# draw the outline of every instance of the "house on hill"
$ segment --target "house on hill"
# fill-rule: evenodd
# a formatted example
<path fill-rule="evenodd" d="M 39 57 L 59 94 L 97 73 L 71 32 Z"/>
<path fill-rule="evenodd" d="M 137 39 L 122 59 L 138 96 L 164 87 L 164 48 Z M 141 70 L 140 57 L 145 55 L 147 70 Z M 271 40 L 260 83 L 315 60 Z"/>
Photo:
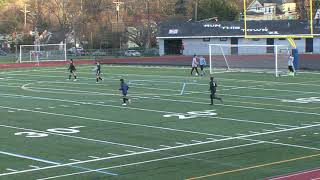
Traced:
<path fill-rule="evenodd" d="M 297 6 L 294 0 L 253 0 L 247 8 L 247 17 L 246 15 L 247 20 L 287 20 L 298 19 Z"/>

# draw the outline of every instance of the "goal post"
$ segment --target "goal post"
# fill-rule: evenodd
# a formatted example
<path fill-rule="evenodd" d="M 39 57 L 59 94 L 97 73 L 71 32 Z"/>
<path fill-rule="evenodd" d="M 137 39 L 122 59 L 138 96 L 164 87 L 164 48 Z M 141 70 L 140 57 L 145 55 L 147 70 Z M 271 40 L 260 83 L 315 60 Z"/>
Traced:
<path fill-rule="evenodd" d="M 274 73 L 277 77 L 283 74 L 287 74 L 288 70 L 288 59 L 290 55 L 291 50 L 289 46 L 283 45 L 258 45 L 240 44 L 236 45 L 226 44 L 209 44 L 209 55 L 210 69 L 210 73 L 213 74 L 214 69 L 239 70 L 262 72 L 270 72 Z"/>
<path fill-rule="evenodd" d="M 19 60 L 20 63 L 27 62 L 37 62 L 37 63 L 41 62 L 60 61 L 67 61 L 66 44 L 41 44 L 39 45 L 20 45 Z"/>

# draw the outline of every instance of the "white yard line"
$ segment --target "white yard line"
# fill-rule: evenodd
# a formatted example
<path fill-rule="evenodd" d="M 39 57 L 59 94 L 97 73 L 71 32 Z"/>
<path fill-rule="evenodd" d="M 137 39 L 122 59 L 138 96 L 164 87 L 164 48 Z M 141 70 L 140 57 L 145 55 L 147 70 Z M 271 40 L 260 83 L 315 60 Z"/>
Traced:
<path fill-rule="evenodd" d="M 247 96 L 243 96 L 235 95 L 223 94 L 221 95 L 228 96 L 233 96 L 242 98 L 267 99 L 281 101 L 281 99 L 272 97 L 267 97 Z M 261 103 L 245 102 L 241 102 L 239 103 L 253 104 L 268 105 L 284 107 L 288 107 L 306 109 L 319 109 L 317 108 L 309 108 L 296 106 L 292 106 L 278 105 Z M 86 92 L 88 91 L 85 92 L 81 91 L 83 92 L 78 92 L 68 93 L 71 94 L 79 94 L 85 93 L 89 95 L 107 95 L 117 96 L 117 94 L 98 93 L 96 92 L 93 94 L 90 93 L 93 91 Z M 59 89 L 63 91 L 59 91 L 38 90 L 35 90 L 38 88 L 36 88 L 32 91 L 38 92 L 57 93 L 61 93 L 66 94 L 66 93 L 63 89 Z M 40 83 L 62 83 L 64 84 L 69 82 L 65 82 L 45 81 L 41 81 L 27 80 L 25 81 Z M 185 94 L 199 93 L 203 94 L 208 92 L 193 92 L 191 91 Z M 170 90 L 169 89 L 151 88 L 149 89 L 168 90 Z M 177 96 L 175 95 L 167 95 L 163 94 L 162 96 Z M 93 84 L 85 83 L 77 83 L 80 84 L 84 84 L 91 85 Z M 150 81 L 148 80 L 133 80 L 136 81 Z M 228 100 L 227 102 L 240 102 L 238 101 L 232 101 Z M 196 98 L 189 97 L 185 97 L 185 98 L 189 98 L 196 99 Z M 27 88 L 25 89 L 27 90 L 31 90 L 33 89 Z M 179 90 L 171 90 L 170 88 L 171 91 L 181 91 Z M 230 87 L 238 87 L 236 86 L 227 86 Z M 144 89 L 148 89 L 148 87 L 144 87 Z M 180 82 L 175 82 L 180 84 L 182 83 Z M 202 100 L 206 100 L 208 99 L 203 99 L 202 97 Z M 206 84 L 202 84 L 200 85 L 204 85 Z M 152 82 L 154 81 L 149 80 Z M 247 87 L 242 87 L 245 88 Z M 146 95 L 148 94 L 143 94 Z"/>
<path fill-rule="evenodd" d="M 29 167 L 33 168 L 37 168 L 35 169 L 40 168 L 39 166 L 29 165 L 29 166 Z"/>
<path fill-rule="evenodd" d="M 266 135 L 288 132 L 306 129 L 317 127 L 320 127 L 320 125 L 311 125 L 313 126 L 302 127 L 292 128 L 284 130 L 280 130 L 271 132 L 263 132 L 265 133 L 247 135 L 235 137 L 231 137 L 217 140 L 213 141 L 209 141 L 198 143 L 189 144 L 185 145 L 181 145 L 173 147 L 164 148 L 133 153 L 120 155 L 117 156 L 105 157 L 98 159 L 87 160 L 79 162 L 69 163 L 64 164 L 45 167 L 37 169 L 29 170 L 24 170 L 16 172 L 6 173 L 0 174 L 0 176 L 5 176 L 24 173 L 33 172 L 41 170 L 51 169 L 60 167 L 64 167 L 72 165 L 76 165 L 81 164 L 94 162 L 119 158 L 134 156 L 153 153 L 171 150 L 174 150 L 184 148 L 191 147 L 213 143 L 222 142 L 233 140 L 248 138 Z M 259 143 L 261 142 L 256 142 Z"/>
<path fill-rule="evenodd" d="M 154 77 L 167 78 L 179 78 L 190 79 L 194 79 L 194 77 L 186 76 L 185 75 L 185 74 L 179 76 L 169 75 L 171 76 L 166 75 L 158 74 L 160 75 L 143 74 L 125 73 L 127 74 L 108 73 L 104 73 L 104 74 L 120 76 L 125 76 L 123 75 L 130 76 Z M 233 81 L 250 82 L 255 82 L 264 83 L 271 84 L 269 83 L 278 84 L 282 84 L 282 82 L 267 81 L 251 80 L 243 80 L 228 78 L 218 78 L 220 79 Z M 148 68 L 162 69 L 165 67 L 164 66 L 159 67 L 155 66 L 137 66 L 131 65 L 133 66 L 113 66 L 111 67 L 120 68 L 135 68 L 150 69 Z M 60 70 L 62 71 L 56 71 L 57 72 L 66 72 L 66 68 L 42 68 L 45 70 L 33 70 L 33 72 L 48 72 L 46 71 L 53 69 Z M 27 70 L 25 71 L 22 70 L 18 71 L 7 71 L 3 73 L 18 72 L 32 72 L 32 70 Z M 304 85 L 316 85 L 314 84 L 294 83 L 285 83 L 283 84 Z M 82 69 L 87 69 L 88 71 L 92 69 L 92 66 L 82 66 Z M 170 69 L 175 69 L 179 70 L 184 69 L 188 69 L 188 67 L 181 67 L 183 68 L 178 67 L 174 67 Z M 298 73 L 307 74 L 316 74 L 314 75 L 320 74 L 320 73 L 308 72 L 300 72 Z M 93 73 L 85 72 L 81 72 L 81 74 L 91 74 Z M 164 68 L 169 69 L 171 68 L 166 67 Z M 229 71 L 222 71 L 224 73 Z M 55 72 L 55 71 L 51 71 L 51 72 Z"/>
<path fill-rule="evenodd" d="M 34 161 L 40 162 L 53 165 L 62 165 L 63 163 L 56 162 L 42 159 L 18 154 L 2 151 L 0 151 L 0 155 L 1 154 L 18 158 L 31 160 Z M 107 172 L 98 170 L 90 169 L 91 168 L 86 168 L 79 166 L 70 165 L 69 167 L 71 167 L 84 170 L 92 170 L 96 172 L 110 175 L 114 175 L 116 176 L 117 174 Z M 35 166 L 32 168 L 35 170 L 41 169 L 41 167 L 35 168 Z M 17 172 L 19 171 L 15 171 L 13 172 Z M 46 167 L 51 167 L 49 166 L 48 166 Z M 1 177 L 1 173 L 0 175 Z"/>
<path fill-rule="evenodd" d="M 135 166 L 150 163 L 162 161 L 167 160 L 175 159 L 183 157 L 198 155 L 203 154 L 220 151 L 231 149 L 233 149 L 243 147 L 251 146 L 261 144 L 263 144 L 258 142 L 258 143 L 243 144 L 243 145 L 229 147 L 211 150 L 198 152 L 194 153 L 185 154 L 181 155 L 173 156 L 163 158 L 148 160 L 149 161 L 144 161 L 132 163 L 119 165 L 115 166 L 108 167 L 97 169 L 98 170 L 103 170 L 119 168 L 133 166 Z M 44 180 L 60 178 L 64 177 L 77 175 L 84 174 L 92 172 L 93 171 L 87 171 L 83 172 L 75 173 L 61 175 L 38 179 L 39 180 Z"/>
<path fill-rule="evenodd" d="M 229 136 L 219 135 L 208 133 L 204 133 L 186 130 L 177 129 L 162 127 L 154 126 L 139 124 L 129 123 L 114 121 L 104 120 L 100 119 L 92 118 L 77 116 L 61 114 L 44 112 L 42 111 L 36 111 L 32 110 L 22 109 L 12 108 L 16 110 L 18 110 L 30 112 L 34 112 L 43 114 L 47 114 L 51 115 L 67 117 L 72 117 L 76 118 L 89 120 L 96 121 L 106 122 L 120 124 L 135 126 L 150 128 L 165 130 L 179 132 L 195 134 L 201 135 L 205 135 L 218 137 L 227 138 L 237 138 L 235 137 Z M 267 131 L 267 133 L 275 133 L 279 131 L 277 131 Z M 320 126 L 320 124 L 316 124 L 316 125 L 310 127 L 314 127 Z M 0 108 L 6 108 L 13 109 L 9 107 L 1 107 L 0 105 Z M 287 130 L 289 129 L 283 128 L 281 130 Z M 241 134 L 239 135 L 241 136 L 245 136 L 247 135 Z M 304 128 L 302 127 L 293 127 L 296 128 Z M 221 139 L 216 140 L 215 138 L 214 141 L 218 141 Z M 256 135 L 260 135 L 258 134 L 253 134 Z M 250 139 L 246 139 L 244 140 L 248 140 Z M 250 141 L 254 141 L 256 140 L 252 140 Z M 137 148 L 139 147 L 134 146 Z"/>
<path fill-rule="evenodd" d="M 9 168 L 6 168 L 7 171 L 15 172 L 19 171 L 14 169 Z"/>
<path fill-rule="evenodd" d="M 162 111 L 149 109 L 142 108 L 126 107 L 113 105 L 105 104 L 99 104 L 87 102 L 78 101 L 72 100 L 48 98 L 41 97 L 27 96 L 21 95 L 5 94 L 1 94 L 0 92 L 0 95 L 5 95 L 6 97 L 10 97 L 29 98 L 41 100 L 53 101 L 64 102 L 73 103 L 77 103 L 85 105 L 89 105 L 105 107 L 109 107 L 121 109 L 127 109 L 143 111 L 160 113 L 163 114 L 168 114 L 179 113 L 177 112 Z M 210 117 L 208 118 L 216 119 L 225 120 L 242 122 L 246 123 L 250 123 L 268 125 L 274 126 L 293 127 L 298 127 L 298 126 L 282 124 L 271 123 L 256 121 L 246 120 L 230 118 L 214 117 Z M 145 97 L 143 98 L 150 99 L 156 99 L 165 100 L 167 99 L 157 98 L 151 98 Z M 186 101 L 191 103 L 195 103 L 197 102 L 191 101 Z M 177 101 L 180 102 L 187 102 L 185 101 Z M 177 100 L 172 100 L 168 99 L 171 101 L 175 101 Z M 201 104 L 208 104 L 206 103 L 202 103 L 201 101 Z"/>
<path fill-rule="evenodd" d="M 98 159 L 101 157 L 93 156 L 88 156 L 89 158 Z"/>
<path fill-rule="evenodd" d="M 108 141 L 94 139 L 90 138 L 86 138 L 82 137 L 69 135 L 56 133 L 52 132 L 36 130 L 32 129 L 23 128 L 12 126 L 4 125 L 0 124 L 0 127 L 2 127 L 21 130 L 27 131 L 38 132 L 48 134 L 59 136 L 67 137 L 70 138 L 83 140 L 92 142 L 96 142 L 101 143 L 110 144 L 118 146 L 134 148 L 139 149 L 148 150 L 152 150 L 154 149 L 148 148 L 137 146 L 126 144 L 119 143 Z"/>

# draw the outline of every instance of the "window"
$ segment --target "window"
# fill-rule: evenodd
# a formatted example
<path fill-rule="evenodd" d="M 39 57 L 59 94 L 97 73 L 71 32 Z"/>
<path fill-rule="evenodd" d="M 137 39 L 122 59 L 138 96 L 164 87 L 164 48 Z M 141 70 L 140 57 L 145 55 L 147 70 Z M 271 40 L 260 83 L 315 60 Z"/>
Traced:
<path fill-rule="evenodd" d="M 294 38 L 294 40 L 301 40 L 301 38 Z"/>
<path fill-rule="evenodd" d="M 220 41 L 227 41 L 227 38 L 226 37 L 222 37 L 221 36 Z"/>
<path fill-rule="evenodd" d="M 279 40 L 287 40 L 284 38 L 279 38 Z"/>
<path fill-rule="evenodd" d="M 210 38 L 203 38 L 203 42 L 210 42 Z"/>

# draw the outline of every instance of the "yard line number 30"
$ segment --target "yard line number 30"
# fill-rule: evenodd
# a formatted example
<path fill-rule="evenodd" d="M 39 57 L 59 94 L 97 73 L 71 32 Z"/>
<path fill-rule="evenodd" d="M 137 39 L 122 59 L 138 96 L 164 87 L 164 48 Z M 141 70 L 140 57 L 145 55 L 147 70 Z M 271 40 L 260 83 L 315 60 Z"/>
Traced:
<path fill-rule="evenodd" d="M 33 131 L 35 132 L 30 131 L 20 132 L 15 133 L 14 135 L 19 136 L 24 136 L 30 138 L 40 138 L 49 136 L 51 132 L 52 133 L 63 134 L 75 134 L 80 132 L 81 131 L 77 129 L 84 127 L 85 126 L 79 126 L 75 127 L 61 128 L 56 128 L 48 129 L 45 131 L 50 133 L 47 133 L 43 132 L 39 132 Z"/>

